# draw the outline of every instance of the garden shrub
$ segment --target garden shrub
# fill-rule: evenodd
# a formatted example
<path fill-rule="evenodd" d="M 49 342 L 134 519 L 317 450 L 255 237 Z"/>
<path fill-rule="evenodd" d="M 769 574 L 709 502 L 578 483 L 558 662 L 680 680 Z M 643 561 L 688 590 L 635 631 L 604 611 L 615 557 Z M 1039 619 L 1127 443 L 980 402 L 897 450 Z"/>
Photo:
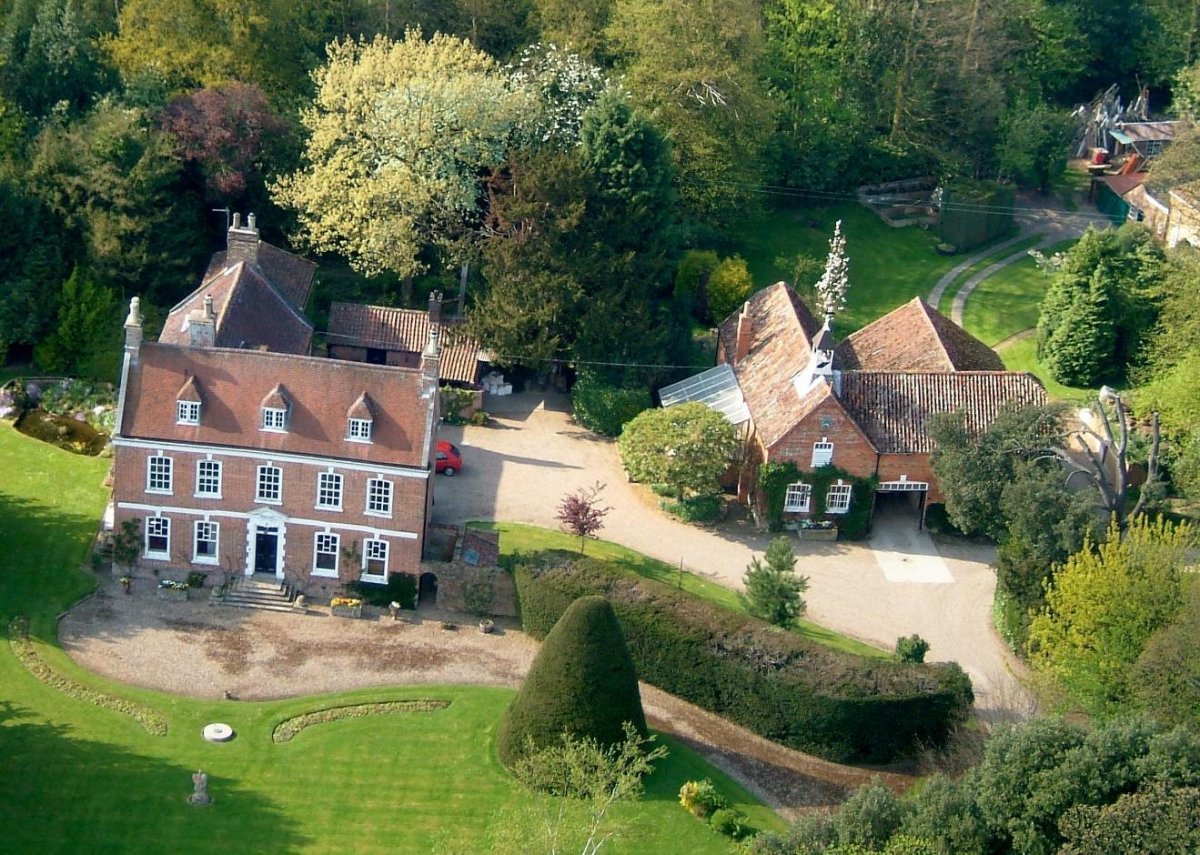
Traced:
<path fill-rule="evenodd" d="M 345 586 L 348 591 L 370 605 L 385 607 L 396 601 L 405 609 L 414 609 L 417 592 L 417 578 L 410 574 L 390 573 L 387 585 L 358 581 L 350 582 Z"/>
<path fill-rule="evenodd" d="M 564 735 L 594 739 L 603 748 L 624 742 L 626 722 L 632 724 L 638 734 L 646 736 L 647 728 L 637 683 L 637 674 L 618 619 L 607 599 L 597 596 L 584 596 L 567 603 L 551 627 L 538 635 L 545 638 L 515 699 L 505 712 L 497 734 L 497 748 L 501 760 L 510 768 L 527 754 L 557 744 Z"/>
<path fill-rule="evenodd" d="M 831 465 L 801 471 L 793 461 L 761 464 L 759 474 L 759 481 L 766 519 L 771 532 L 782 529 L 785 498 L 788 485 L 797 482 L 809 484 L 811 488 L 811 510 L 809 519 L 830 521 L 837 525 L 840 539 L 855 540 L 865 537 L 869 530 L 874 494 L 878 481 L 876 477 L 860 478 Z M 851 502 L 847 513 L 829 515 L 825 514 L 825 501 L 829 486 L 839 480 L 852 485 Z"/>
<path fill-rule="evenodd" d="M 719 324 L 728 316 L 740 308 L 752 293 L 753 281 L 745 261 L 741 256 L 735 255 L 724 260 L 711 272 L 705 289 L 711 322 L 715 325 Z"/>
<path fill-rule="evenodd" d="M 909 636 L 898 638 L 895 651 L 900 661 L 912 663 L 923 663 L 925 656 L 930 648 L 929 643 L 915 633 Z"/>
<path fill-rule="evenodd" d="M 681 788 L 679 794 L 679 803 L 692 815 L 701 818 L 708 817 L 718 810 L 726 807 L 727 803 L 724 797 L 719 793 L 710 779 L 687 781 Z"/>
<path fill-rule="evenodd" d="M 186 581 L 186 587 L 196 589 L 203 587 L 207 578 L 207 574 L 196 571 L 192 571 L 187 574 Z"/>
<path fill-rule="evenodd" d="M 745 823 L 745 815 L 733 808 L 721 808 L 713 812 L 709 820 L 709 824 L 712 829 L 723 836 L 736 840 L 744 836 L 747 830 Z"/>
<path fill-rule="evenodd" d="M 272 732 L 272 740 L 276 743 L 284 743 L 292 740 L 303 730 L 313 725 L 378 715 L 385 715 L 409 712 L 428 712 L 447 708 L 450 704 L 448 700 L 434 699 L 413 699 L 406 700 L 361 704 L 322 709 L 289 718 L 279 723 Z"/>
<path fill-rule="evenodd" d="M 716 252 L 709 250 L 697 250 L 693 249 L 686 252 L 680 262 L 676 271 L 674 298 L 698 319 L 705 319 L 707 315 L 706 288 L 710 276 L 720 263 L 720 259 Z"/>
<path fill-rule="evenodd" d="M 610 601 L 623 627 L 633 661 L 644 680 L 779 743 L 838 761 L 884 762 L 907 753 L 919 744 L 940 743 L 969 709 L 973 699 L 969 678 L 953 663 L 916 665 L 870 659 L 826 647 L 793 634 L 779 632 L 764 622 L 650 580 L 633 577 L 606 562 L 565 552 L 547 552 L 528 557 L 515 571 L 524 629 L 536 638 L 544 637 L 574 600 L 582 596 L 602 594 Z"/>
<path fill-rule="evenodd" d="M 649 389 L 644 386 L 625 386 L 615 384 L 593 371 L 581 371 L 572 389 L 571 396 L 573 417 L 581 425 L 605 436 L 614 437 L 619 436 L 625 424 L 643 411 L 653 406 Z"/>
<path fill-rule="evenodd" d="M 685 522 L 696 522 L 701 523 L 714 521 L 719 517 L 722 507 L 722 499 L 720 495 L 701 495 L 689 497 L 680 501 L 669 499 L 659 502 L 660 508 Z"/>

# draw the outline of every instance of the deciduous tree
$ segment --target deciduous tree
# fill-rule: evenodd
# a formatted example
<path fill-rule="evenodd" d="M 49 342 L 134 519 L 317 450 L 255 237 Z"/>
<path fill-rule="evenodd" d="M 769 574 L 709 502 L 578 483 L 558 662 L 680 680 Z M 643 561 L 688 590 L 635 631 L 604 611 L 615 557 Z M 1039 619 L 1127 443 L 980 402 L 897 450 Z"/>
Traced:
<path fill-rule="evenodd" d="M 728 469 L 738 448 L 738 442 L 733 426 L 719 413 L 700 403 L 685 403 L 666 408 L 651 409 L 640 414 L 627 424 L 618 442 L 623 463 L 632 480 L 664 485 L 679 499 L 693 495 L 709 495 L 719 490 L 718 478 Z"/>
<path fill-rule="evenodd" d="M 600 494 L 606 485 L 598 482 L 589 488 L 581 488 L 563 497 L 559 504 L 556 517 L 567 531 L 580 538 L 580 553 L 583 554 L 587 538 L 595 536 L 604 526 L 604 517 L 613 509 L 600 503 Z"/>

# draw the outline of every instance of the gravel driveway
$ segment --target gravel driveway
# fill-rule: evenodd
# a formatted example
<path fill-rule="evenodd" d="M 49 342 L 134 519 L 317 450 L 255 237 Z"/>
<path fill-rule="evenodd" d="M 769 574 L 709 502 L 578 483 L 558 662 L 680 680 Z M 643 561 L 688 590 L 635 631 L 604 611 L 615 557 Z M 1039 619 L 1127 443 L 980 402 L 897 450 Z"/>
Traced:
<path fill-rule="evenodd" d="M 600 482 L 606 484 L 603 500 L 613 508 L 600 535 L 626 546 L 736 589 L 750 559 L 765 550 L 771 536 L 757 531 L 744 519 L 728 521 L 710 529 L 679 523 L 657 510 L 655 497 L 642 487 L 627 483 L 614 443 L 576 426 L 569 417 L 569 401 L 566 395 L 529 393 L 500 397 L 489 396 L 484 406 L 493 417 L 487 427 L 442 425 L 439 434 L 463 448 L 464 468 L 456 477 L 437 479 L 434 521 L 451 525 L 474 519 L 515 521 L 557 529 L 556 506 L 564 494 Z M 808 618 L 840 632 L 891 650 L 899 636 L 917 633 L 931 643 L 929 661 L 956 661 L 969 673 L 975 686 L 978 709 L 987 719 L 1029 715 L 1032 703 L 1021 682 L 1022 667 L 992 629 L 990 616 L 995 577 L 989 566 L 995 551 L 990 547 L 956 541 L 936 542 L 915 529 L 916 513 L 893 507 L 878 516 L 871 539 L 865 543 L 797 544 L 800 572 L 809 577 Z"/>

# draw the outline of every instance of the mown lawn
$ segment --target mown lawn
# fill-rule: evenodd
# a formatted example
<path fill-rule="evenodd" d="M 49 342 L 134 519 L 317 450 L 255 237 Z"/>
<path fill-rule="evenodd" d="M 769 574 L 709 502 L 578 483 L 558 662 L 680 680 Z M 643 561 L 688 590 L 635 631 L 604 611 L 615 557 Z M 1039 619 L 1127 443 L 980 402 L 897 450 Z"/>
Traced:
<path fill-rule="evenodd" d="M 113 683 L 76 667 L 54 641 L 55 616 L 95 585 L 89 573 L 79 569 L 106 497 L 100 485 L 108 462 L 69 455 L 19 435 L 6 422 L 0 427 L 0 537 L 10 553 L 0 573 L 0 624 L 6 627 L 14 614 L 28 616 L 36 649 L 55 671 L 87 687 L 149 706 L 167 718 L 168 735 L 152 736 L 128 716 L 80 701 L 33 678 L 4 642 L 0 648 L 0 849 L 16 852 L 263 852 L 430 851 L 442 843 L 453 851 L 486 851 L 488 827 L 503 824 L 497 815 L 531 804 L 531 798 L 496 761 L 492 741 L 495 725 L 512 692 L 494 688 L 430 686 L 370 690 L 265 703 L 192 700 Z M 687 777 L 709 776 L 757 827 L 782 828 L 779 818 L 684 746 L 670 743 L 671 754 L 649 780 L 645 799 L 613 810 L 621 834 L 610 845 L 613 852 L 726 852 L 727 843 L 676 805 L 675 793 Z M 314 725 L 286 744 L 273 744 L 270 732 L 285 718 L 328 706 L 428 696 L 451 701 L 446 709 Z M 193 771 L 206 770 L 214 803 L 203 809 L 187 805 Z M 231 744 L 211 745 L 200 738 L 201 727 L 216 720 L 230 723 L 239 734 Z"/>
<path fill-rule="evenodd" d="M 681 573 L 679 568 L 614 543 L 603 540 L 588 540 L 584 555 L 605 560 L 634 574 L 672 586 L 721 606 L 741 612 L 746 610 L 735 592 L 728 588 L 688 572 Z M 579 539 L 558 531 L 516 523 L 475 521 L 467 524 L 472 527 L 500 531 L 501 554 L 507 557 L 550 549 L 579 550 Z M 796 629 L 797 633 L 815 642 L 851 653 L 885 659 L 891 654 L 808 621 L 800 621 Z"/>
<path fill-rule="evenodd" d="M 999 271 L 981 282 L 968 298 L 964 310 L 964 328 L 990 346 L 1036 325 L 1042 299 L 1050 280 L 1040 269 L 1032 257 L 1027 257 Z M 1069 248 L 1075 241 L 1067 241 L 1050 248 L 1045 254 L 1049 255 Z"/>
<path fill-rule="evenodd" d="M 1033 235 L 1025 239 L 986 256 L 962 272 L 952 281 L 943 294 L 938 309 L 949 317 L 954 297 L 965 283 L 969 279 L 989 266 L 1017 252 L 1028 249 L 1037 244 L 1042 239 L 1040 235 Z M 985 251 L 987 247 L 971 251 L 973 252 Z"/>
<path fill-rule="evenodd" d="M 997 351 L 1003 361 L 1006 368 L 1013 371 L 1027 371 L 1035 375 L 1043 384 L 1051 400 L 1069 402 L 1077 402 L 1091 398 L 1094 394 L 1094 390 L 1066 386 L 1054 380 L 1047 369 L 1038 362 L 1036 354 L 1037 345 L 1036 336 L 1031 335 L 1008 343 Z"/>
<path fill-rule="evenodd" d="M 756 290 L 781 280 L 792 281 L 792 272 L 774 263 L 779 256 L 792 257 L 802 252 L 824 261 L 835 222 L 842 219 L 850 265 L 850 283 L 846 308 L 838 317 L 839 336 L 854 331 L 918 295 L 926 296 L 941 275 L 952 268 L 960 259 L 938 255 L 934 250 L 938 241 L 934 232 L 913 227 L 894 229 L 886 225 L 878 216 L 856 202 L 845 202 L 832 207 L 818 208 L 780 204 L 768 210 L 764 216 L 744 222 L 736 232 L 736 244 L 729 249 L 746 257 Z"/>

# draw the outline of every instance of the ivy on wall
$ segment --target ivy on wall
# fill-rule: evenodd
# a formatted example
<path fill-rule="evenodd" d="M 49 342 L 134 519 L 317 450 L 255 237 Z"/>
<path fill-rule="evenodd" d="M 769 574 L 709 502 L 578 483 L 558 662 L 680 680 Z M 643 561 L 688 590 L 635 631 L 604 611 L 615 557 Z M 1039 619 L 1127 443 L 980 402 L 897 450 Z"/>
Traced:
<path fill-rule="evenodd" d="M 830 465 L 802 471 L 791 461 L 761 464 L 759 474 L 759 483 L 769 530 L 776 531 L 782 529 L 785 499 L 788 485 L 798 482 L 809 484 L 812 492 L 810 518 L 814 520 L 828 519 L 837 523 L 840 535 L 848 539 L 860 539 L 866 535 L 873 506 L 873 496 L 879 480 L 875 477 L 862 478 Z M 839 480 L 852 485 L 851 502 L 847 513 L 827 515 L 825 504 L 829 487 Z"/>

